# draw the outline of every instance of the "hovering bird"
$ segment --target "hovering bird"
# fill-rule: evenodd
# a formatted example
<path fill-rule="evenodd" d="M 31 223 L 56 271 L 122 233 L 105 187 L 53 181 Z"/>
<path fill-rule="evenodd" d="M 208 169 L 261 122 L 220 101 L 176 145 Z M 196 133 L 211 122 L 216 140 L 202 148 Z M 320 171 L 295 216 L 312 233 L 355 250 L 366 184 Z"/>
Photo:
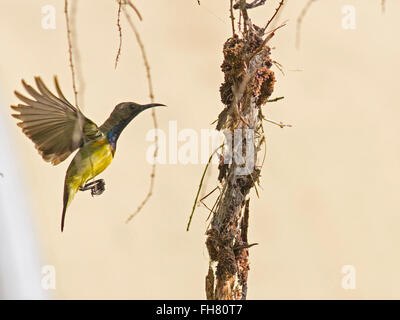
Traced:
<path fill-rule="evenodd" d="M 123 129 L 141 112 L 149 108 L 166 105 L 155 103 L 143 105 L 132 102 L 124 102 L 117 105 L 107 120 L 99 127 L 92 121 L 84 116 L 78 107 L 73 106 L 65 97 L 60 88 L 57 77 L 54 77 L 55 86 L 58 96 L 54 95 L 45 85 L 39 76 L 34 78 L 39 92 L 22 80 L 22 84 L 25 89 L 34 99 L 28 98 L 16 91 L 13 93 L 25 104 L 10 107 L 20 113 L 11 115 L 21 121 L 17 123 L 27 137 L 31 139 L 39 153 L 45 161 L 56 165 L 63 161 L 75 150 L 79 149 L 68 167 L 65 178 L 64 187 L 63 206 L 61 222 L 61 231 L 63 231 L 66 211 L 73 198 L 78 190 L 82 191 L 91 190 L 92 196 L 101 194 L 105 189 L 105 184 L 103 179 L 88 182 L 107 168 L 113 159 L 116 149 L 116 143 Z"/>

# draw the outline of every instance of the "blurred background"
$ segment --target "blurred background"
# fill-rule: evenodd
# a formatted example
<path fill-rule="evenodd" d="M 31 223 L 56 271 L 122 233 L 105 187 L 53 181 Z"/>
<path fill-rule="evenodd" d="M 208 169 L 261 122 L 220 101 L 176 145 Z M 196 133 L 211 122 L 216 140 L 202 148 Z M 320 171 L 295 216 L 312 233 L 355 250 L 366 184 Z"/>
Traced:
<path fill-rule="evenodd" d="M 271 119 L 292 124 L 292 128 L 281 129 L 273 125 L 266 125 L 268 152 L 261 180 L 260 198 L 252 193 L 249 240 L 260 244 L 250 249 L 249 299 L 333 299 L 400 298 L 399 249 L 400 205 L 398 200 L 400 173 L 400 118 L 398 81 L 400 46 L 395 30 L 399 29 L 400 1 L 388 0 L 383 14 L 380 0 L 315 1 L 302 22 L 300 50 L 296 49 L 296 21 L 308 0 L 288 1 L 279 19 L 288 23 L 271 41 L 273 59 L 283 65 L 284 75 L 275 68 L 277 79 L 273 96 L 285 96 L 283 100 L 265 105 L 264 113 Z M 158 164 L 154 196 L 129 225 L 124 221 L 136 209 L 148 190 L 151 167 L 144 156 L 151 143 L 144 138 L 153 125 L 150 112 L 141 114 L 122 134 L 113 164 L 100 176 L 106 180 L 106 193 L 94 198 L 88 193 L 79 193 L 68 210 L 64 234 L 60 230 L 64 174 L 72 156 L 55 168 L 44 162 L 10 115 L 9 105 L 18 103 L 13 90 L 22 91 L 21 78 L 30 83 L 39 74 L 53 91 L 52 76 L 57 75 L 66 97 L 73 103 L 72 81 L 69 68 L 63 0 L 2 0 L 0 15 L 0 36 L 2 43 L 0 66 L 1 148 L 0 165 L 0 298 L 109 299 L 203 299 L 208 256 L 204 243 L 208 212 L 204 207 L 197 208 L 190 232 L 186 232 L 186 225 L 205 164 Z M 167 104 L 169 109 L 157 110 L 159 127 L 167 133 L 169 121 L 177 121 L 178 129 L 210 129 L 222 108 L 218 90 L 224 76 L 220 70 L 223 43 L 230 36 L 229 1 L 197 0 L 134 0 L 143 17 L 142 23 L 132 14 L 146 48 L 151 67 L 156 102 Z M 116 70 L 114 64 L 119 42 L 117 20 L 118 7 L 115 1 L 77 0 L 75 4 L 76 43 L 81 57 L 76 64 L 84 80 L 84 87 L 80 86 L 80 104 L 86 116 L 100 125 L 120 101 L 149 102 L 146 75 L 139 47 L 125 18 L 121 18 L 123 33 L 122 53 Z M 254 23 L 263 27 L 273 13 L 279 1 L 270 1 L 265 5 L 249 12 Z M 55 7 L 55 29 L 42 29 L 43 6 Z M 344 29 L 342 23 L 344 5 L 355 7 L 355 29 Z M 342 285 L 344 265 L 351 265 L 355 271 L 355 288 L 345 290 Z M 217 169 L 214 165 L 207 181 L 207 193 L 215 187 Z"/>

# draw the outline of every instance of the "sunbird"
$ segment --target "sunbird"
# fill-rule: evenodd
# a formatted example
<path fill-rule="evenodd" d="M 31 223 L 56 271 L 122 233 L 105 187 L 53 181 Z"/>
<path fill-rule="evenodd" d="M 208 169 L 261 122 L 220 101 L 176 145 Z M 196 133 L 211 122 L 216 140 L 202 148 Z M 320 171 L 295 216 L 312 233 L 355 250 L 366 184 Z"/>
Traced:
<path fill-rule="evenodd" d="M 72 105 L 65 97 L 60 88 L 57 77 L 54 77 L 55 86 L 58 96 L 54 95 L 45 85 L 39 76 L 34 78 L 39 92 L 22 80 L 22 84 L 26 91 L 32 96 L 34 100 L 28 98 L 16 91 L 13 93 L 25 104 L 11 105 L 12 109 L 20 113 L 11 115 L 21 121 L 17 123 L 27 137 L 31 139 L 42 158 L 46 161 L 56 165 L 65 160 L 70 154 L 79 149 L 67 169 L 64 185 L 63 206 L 61 221 L 61 233 L 64 229 L 66 211 L 77 191 L 91 190 L 92 196 L 101 194 L 105 189 L 105 181 L 101 179 L 89 182 L 107 168 L 113 160 L 116 149 L 117 141 L 122 131 L 138 114 L 147 109 L 166 105 L 155 103 L 142 105 L 132 102 L 119 103 L 114 109 L 108 119 L 99 127 L 84 115 L 79 108 Z"/>

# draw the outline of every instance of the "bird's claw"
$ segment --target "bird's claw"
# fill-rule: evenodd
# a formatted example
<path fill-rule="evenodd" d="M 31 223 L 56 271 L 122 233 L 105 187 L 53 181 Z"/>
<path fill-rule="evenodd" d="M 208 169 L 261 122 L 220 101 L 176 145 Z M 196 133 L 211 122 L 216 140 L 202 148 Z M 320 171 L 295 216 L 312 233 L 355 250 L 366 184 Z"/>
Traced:
<path fill-rule="evenodd" d="M 97 180 L 98 183 L 95 184 L 91 189 L 91 193 L 92 197 L 96 195 L 101 195 L 105 190 L 105 183 L 103 179 Z"/>
<path fill-rule="evenodd" d="M 86 184 L 82 187 L 81 186 L 80 191 L 85 191 L 90 190 L 91 192 L 92 197 L 96 195 L 101 195 L 105 190 L 105 183 L 104 179 L 100 179 Z"/>

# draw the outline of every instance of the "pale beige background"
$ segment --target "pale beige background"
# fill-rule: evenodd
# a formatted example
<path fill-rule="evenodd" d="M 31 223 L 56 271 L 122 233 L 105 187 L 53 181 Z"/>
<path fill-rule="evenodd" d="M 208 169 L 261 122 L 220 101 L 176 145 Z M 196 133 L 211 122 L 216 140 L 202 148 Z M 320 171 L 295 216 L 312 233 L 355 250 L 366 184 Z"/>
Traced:
<path fill-rule="evenodd" d="M 379 0 L 318 1 L 311 8 L 303 23 L 301 51 L 294 49 L 296 18 L 307 0 L 291 0 L 280 17 L 290 22 L 273 40 L 273 57 L 285 67 L 286 76 L 277 71 L 276 96 L 285 95 L 284 101 L 264 107 L 269 118 L 294 124 L 294 128 L 282 130 L 272 125 L 267 127 L 268 157 L 262 172 L 262 190 L 260 200 L 252 194 L 249 239 L 261 244 L 251 249 L 248 299 L 299 298 L 400 298 L 399 254 L 400 240 L 399 180 L 400 176 L 399 43 L 399 1 L 387 0 L 387 11 L 382 15 Z M 207 210 L 198 208 L 189 234 L 184 231 L 204 165 L 158 165 L 154 196 L 139 216 L 129 226 L 123 222 L 145 196 L 149 182 L 150 166 L 144 158 L 149 142 L 145 142 L 145 133 L 153 126 L 149 111 L 136 119 L 120 138 L 114 162 L 102 176 L 107 181 L 106 193 L 94 199 L 87 193 L 79 193 L 69 210 L 65 232 L 61 235 L 59 228 L 64 174 L 70 159 L 55 168 L 41 160 L 31 143 L 15 125 L 14 119 L 8 118 L 30 192 L 28 197 L 43 253 L 43 263 L 55 265 L 57 273 L 57 290 L 52 294 L 56 298 L 139 298 L 204 299 L 204 277 L 207 270 L 208 256 L 204 245 Z M 167 131 L 169 120 L 178 120 L 178 128 L 208 129 L 222 108 L 218 90 L 223 76 L 220 70 L 222 45 L 230 33 L 227 1 L 202 0 L 200 8 L 194 0 L 134 0 L 144 17 L 143 23 L 137 22 L 151 62 L 156 101 L 168 104 L 168 109 L 158 111 L 159 127 Z M 124 35 L 122 53 L 118 69 L 114 71 L 114 59 L 118 44 L 116 21 L 117 7 L 114 1 L 79 0 L 77 18 L 78 40 L 86 89 L 82 105 L 87 116 L 100 124 L 119 101 L 148 102 L 147 83 L 139 49 L 126 21 L 122 20 Z M 34 75 L 40 75 L 51 86 L 52 75 L 57 74 L 67 96 L 73 101 L 70 73 L 68 67 L 63 0 L 18 1 L 1 0 L 0 35 L 1 40 L 0 93 L 9 105 L 18 102 L 11 92 L 21 88 L 20 78 L 32 81 Z M 347 291 L 341 288 L 341 267 L 346 264 L 355 265 L 357 272 L 357 289 Z M 57 30 L 42 30 L 41 25 L 41 7 L 47 4 L 55 5 L 57 12 Z M 356 30 L 343 30 L 341 9 L 346 3 L 356 6 Z M 255 23 L 264 25 L 278 1 L 250 12 Z M 209 178 L 209 189 L 213 188 L 214 175 Z"/>

